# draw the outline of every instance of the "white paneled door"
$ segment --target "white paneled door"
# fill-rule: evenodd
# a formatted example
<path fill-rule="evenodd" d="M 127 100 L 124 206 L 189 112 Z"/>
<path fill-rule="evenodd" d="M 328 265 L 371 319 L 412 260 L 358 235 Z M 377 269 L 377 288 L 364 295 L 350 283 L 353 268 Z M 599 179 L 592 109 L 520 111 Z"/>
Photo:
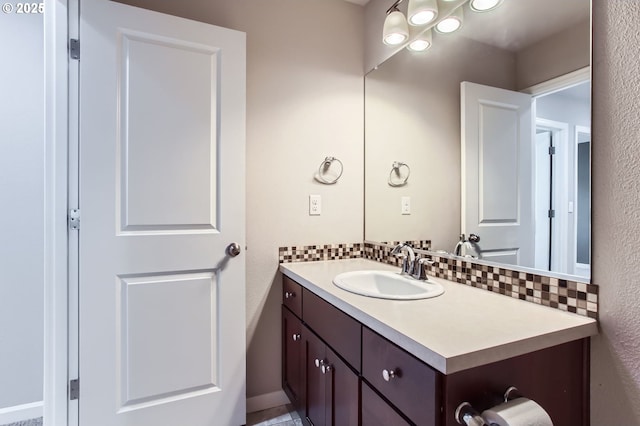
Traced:
<path fill-rule="evenodd" d="M 531 95 L 468 82 L 461 82 L 462 162 L 462 232 L 467 235 L 472 233 L 480 236 L 480 245 L 484 259 L 498 262 L 530 267 L 534 266 L 533 167 L 533 123 L 532 100 Z"/>
<path fill-rule="evenodd" d="M 242 250 L 245 244 L 245 159 L 245 34 L 104 0 L 82 0 L 80 18 L 80 171 L 79 372 L 80 380 L 79 421 L 82 426 L 229 426 L 245 424 L 245 263 L 243 250 L 235 258 L 227 254 L 227 246 L 236 242 Z"/>

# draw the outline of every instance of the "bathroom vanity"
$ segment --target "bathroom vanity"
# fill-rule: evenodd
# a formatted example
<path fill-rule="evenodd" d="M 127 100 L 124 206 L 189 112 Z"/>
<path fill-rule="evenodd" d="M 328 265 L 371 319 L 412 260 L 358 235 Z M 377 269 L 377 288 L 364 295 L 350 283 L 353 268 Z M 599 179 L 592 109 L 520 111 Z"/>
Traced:
<path fill-rule="evenodd" d="M 372 298 L 350 293 L 335 286 L 331 280 L 340 273 L 359 270 L 397 271 L 398 268 L 364 259 L 351 259 L 319 262 L 283 263 L 280 267 L 283 277 L 282 336 L 282 386 L 306 425 L 366 426 L 427 425 L 457 426 L 454 413 L 460 403 L 468 401 L 478 412 L 501 403 L 507 387 L 515 386 L 523 396 L 536 401 L 548 412 L 556 426 L 589 425 L 589 337 L 598 333 L 595 320 L 435 278 L 445 289 L 444 294 L 434 298 L 410 301 L 400 301 Z"/>

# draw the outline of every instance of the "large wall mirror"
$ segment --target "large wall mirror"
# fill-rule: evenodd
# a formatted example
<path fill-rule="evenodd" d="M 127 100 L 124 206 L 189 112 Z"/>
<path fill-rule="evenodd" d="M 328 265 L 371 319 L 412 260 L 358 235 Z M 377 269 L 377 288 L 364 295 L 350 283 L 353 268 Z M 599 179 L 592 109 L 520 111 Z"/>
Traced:
<path fill-rule="evenodd" d="M 478 257 L 486 261 L 581 277 L 585 280 L 590 276 L 590 128 L 591 118 L 590 93 L 590 0 L 503 0 L 498 9 L 478 14 L 464 4 L 464 25 L 457 32 L 442 35 L 434 32 L 432 46 L 425 52 L 400 51 L 365 76 L 365 240 L 378 242 L 432 240 L 431 249 L 453 253 L 457 245 L 460 256 Z M 479 235 L 480 242 L 458 245 L 461 235 Z"/>

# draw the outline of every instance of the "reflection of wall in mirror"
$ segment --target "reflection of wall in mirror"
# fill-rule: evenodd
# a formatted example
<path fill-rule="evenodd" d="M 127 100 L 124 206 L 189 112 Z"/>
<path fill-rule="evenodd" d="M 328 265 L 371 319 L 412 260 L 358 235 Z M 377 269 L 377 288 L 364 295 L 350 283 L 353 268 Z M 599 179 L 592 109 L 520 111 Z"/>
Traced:
<path fill-rule="evenodd" d="M 460 230 L 460 81 L 468 81 L 513 90 L 520 90 L 537 83 L 574 71 L 590 64 L 589 36 L 589 22 L 577 25 L 516 53 L 460 37 L 441 36 L 431 49 L 420 55 L 403 50 L 366 76 L 365 84 L 365 239 L 376 241 L 415 239 L 431 239 L 433 249 L 452 250 Z M 392 161 L 405 161 L 411 166 L 411 178 L 407 186 L 393 189 L 386 184 Z M 400 200 L 402 196 L 411 196 L 412 215 L 400 215 Z M 525 63 L 535 63 L 537 66 L 523 67 Z"/>

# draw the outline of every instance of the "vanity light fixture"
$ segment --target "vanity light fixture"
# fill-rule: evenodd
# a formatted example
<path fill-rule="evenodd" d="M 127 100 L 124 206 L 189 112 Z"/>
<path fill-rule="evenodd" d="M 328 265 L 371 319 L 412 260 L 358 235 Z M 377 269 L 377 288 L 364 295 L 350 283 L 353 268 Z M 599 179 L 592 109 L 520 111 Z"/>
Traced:
<path fill-rule="evenodd" d="M 440 33 L 446 34 L 454 32 L 458 30 L 462 26 L 463 20 L 463 7 L 461 6 L 456 9 L 453 13 L 446 18 L 439 22 L 435 27 L 436 31 Z"/>
<path fill-rule="evenodd" d="M 432 33 L 431 28 L 422 34 L 417 38 L 410 43 L 407 47 L 410 51 L 420 52 L 424 51 L 430 48 L 432 44 Z"/>
<path fill-rule="evenodd" d="M 492 10 L 499 6 L 502 2 L 502 0 L 470 0 L 470 7 L 472 11 L 479 12 L 483 12 Z"/>
<path fill-rule="evenodd" d="M 388 45 L 397 45 L 401 44 L 407 40 L 409 36 L 409 33 L 407 21 L 403 13 L 398 10 L 397 5 L 403 0 L 399 0 L 387 11 L 387 15 L 384 22 L 383 33 L 383 42 Z"/>
<path fill-rule="evenodd" d="M 438 14 L 438 9 L 436 0 L 409 0 L 408 7 L 408 12 L 407 12 L 409 24 L 415 26 L 425 25 L 434 20 Z"/>

